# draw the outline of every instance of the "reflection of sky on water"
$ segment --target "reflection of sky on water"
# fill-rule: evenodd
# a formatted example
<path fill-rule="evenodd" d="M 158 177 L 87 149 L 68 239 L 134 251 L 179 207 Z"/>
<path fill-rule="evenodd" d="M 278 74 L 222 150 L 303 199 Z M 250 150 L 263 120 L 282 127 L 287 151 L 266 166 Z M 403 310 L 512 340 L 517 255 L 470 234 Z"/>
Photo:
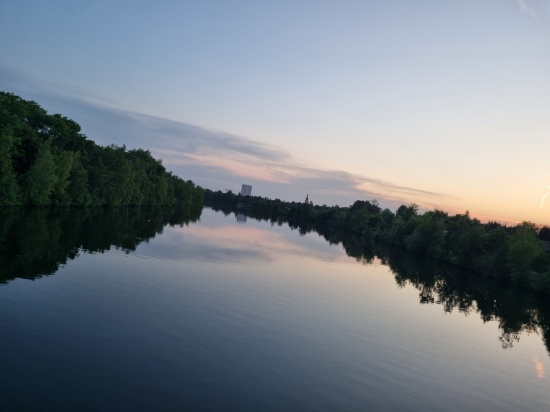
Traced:
<path fill-rule="evenodd" d="M 249 218 L 245 223 L 236 221 L 234 214 L 225 216 L 208 208 L 204 208 L 200 224 L 164 229 L 163 236 L 148 245 L 147 252 L 156 258 L 167 259 L 186 260 L 190 259 L 205 262 L 216 262 L 222 260 L 236 264 L 244 262 L 248 264 L 255 261 L 270 262 L 274 260 L 274 255 L 283 253 L 301 257 L 311 257 L 327 263 L 349 259 L 345 253 L 341 245 L 330 245 L 324 238 L 313 232 L 302 236 L 295 230 L 290 230 L 286 224 L 279 226 Z M 139 246 L 136 255 L 141 256 Z"/>
<path fill-rule="evenodd" d="M 439 304 L 418 304 L 419 290 L 408 284 L 398 289 L 388 267 L 377 263 L 365 267 L 346 255 L 341 245 L 330 245 L 314 232 L 301 237 L 298 231 L 248 218 L 246 225 L 236 221 L 234 214 L 226 216 L 205 208 L 199 223 L 163 229 L 163 234 L 138 245 L 136 253 L 113 250 L 98 255 L 84 254 L 60 269 L 56 275 L 33 282 L 17 279 L 0 290 L 0 330 L 6 331 L 0 339 L 0 353 L 19 353 L 18 363 L 30 358 L 28 375 L 14 364 L 3 369 L 13 374 L 0 374 L 1 388 L 21 387 L 24 400 L 29 386 L 46 388 L 44 393 L 56 393 L 68 370 L 78 370 L 78 377 L 66 384 L 78 401 L 93 388 L 122 388 L 121 393 L 140 393 L 142 410 L 155 410 L 153 403 L 186 396 L 199 398 L 205 392 L 213 410 L 243 410 L 248 406 L 238 400 L 266 402 L 257 410 L 521 410 L 544 410 L 547 393 L 544 366 L 550 359 L 539 336 L 517 342 L 513 349 L 502 350 L 498 338 L 500 334 L 498 321 L 483 322 L 477 314 L 445 313 Z M 212 387 L 219 388 L 219 396 L 211 396 Z M 39 370 L 33 365 L 49 365 Z"/>
<path fill-rule="evenodd" d="M 165 228 L 164 235 L 137 249 L 137 256 L 151 256 L 166 260 L 166 270 L 174 277 L 173 264 L 180 266 L 181 273 L 198 283 L 186 284 L 186 294 L 191 286 L 199 296 L 216 292 L 216 302 L 238 314 L 240 322 L 254 324 L 254 330 L 277 331 L 281 346 L 291 339 L 303 346 L 302 362 L 333 369 L 336 377 L 341 372 L 342 362 L 350 361 L 347 367 L 356 371 L 357 380 L 351 384 L 357 390 L 363 386 L 386 394 L 389 386 L 396 392 L 411 394 L 412 404 L 423 405 L 422 396 L 435 397 L 432 401 L 439 408 L 459 393 L 483 405 L 492 405 L 502 411 L 515 404 L 518 391 L 540 393 L 544 368 L 548 355 L 540 339 L 523 339 L 511 350 L 503 351 L 498 340 L 500 333 L 497 321 L 482 322 L 475 312 L 468 316 L 457 311 L 447 315 L 438 304 L 418 304 L 419 291 L 410 285 L 397 289 L 389 268 L 376 262 L 366 267 L 347 256 L 341 245 L 331 245 L 314 232 L 300 237 L 299 231 L 248 218 L 246 225 L 236 221 L 234 214 L 226 215 L 204 208 L 200 223 L 180 228 Z M 457 398 L 455 407 L 472 403 Z M 200 280 L 190 274 L 197 268 L 201 271 Z M 203 272 L 204 262 L 213 269 L 209 272 Z M 515 371 L 513 377 L 507 373 L 511 368 Z"/>

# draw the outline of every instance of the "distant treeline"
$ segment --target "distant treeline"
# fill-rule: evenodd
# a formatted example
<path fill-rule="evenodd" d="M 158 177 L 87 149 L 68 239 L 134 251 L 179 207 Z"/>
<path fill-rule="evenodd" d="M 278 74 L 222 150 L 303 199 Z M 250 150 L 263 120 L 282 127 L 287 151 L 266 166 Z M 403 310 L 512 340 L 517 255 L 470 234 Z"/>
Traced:
<path fill-rule="evenodd" d="M 50 115 L 35 102 L 25 100 L 11 93 L 0 92 L 0 206 L 32 205 L 37 206 L 106 206 L 157 205 L 189 205 L 202 206 L 203 190 L 191 181 L 185 181 L 167 171 L 160 160 L 154 159 L 149 151 L 140 149 L 128 150 L 124 147 L 111 146 L 103 147 L 87 139 L 76 122 L 58 114 Z"/>
<path fill-rule="evenodd" d="M 449 263 L 478 273 L 529 287 L 535 290 L 550 293 L 550 254 L 549 249 L 550 227 L 538 228 L 530 222 L 524 222 L 514 227 L 508 227 L 495 222 L 483 224 L 477 219 L 471 218 L 468 212 L 452 216 L 440 210 L 419 213 L 417 205 L 400 206 L 395 213 L 387 209 L 382 209 L 376 201 L 357 201 L 349 207 L 315 205 L 307 201 L 300 203 L 237 195 L 229 191 L 225 193 L 205 190 L 205 204 L 226 212 L 241 212 L 253 217 L 270 220 L 279 224 L 288 223 L 291 228 L 296 228 L 303 234 L 314 231 L 322 235 L 331 243 L 342 243 L 346 248 L 346 239 L 351 236 L 361 239 L 360 246 L 353 245 L 368 254 L 375 243 L 392 245 L 414 253 Z M 358 252 L 351 252 L 351 256 L 357 256 Z"/>

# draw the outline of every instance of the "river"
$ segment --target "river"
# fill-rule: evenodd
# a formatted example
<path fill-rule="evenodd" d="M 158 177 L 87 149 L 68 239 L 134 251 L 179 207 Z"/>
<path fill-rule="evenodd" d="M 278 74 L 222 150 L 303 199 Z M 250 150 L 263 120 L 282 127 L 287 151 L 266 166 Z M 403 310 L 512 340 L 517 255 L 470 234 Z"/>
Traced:
<path fill-rule="evenodd" d="M 0 411 L 178 411 L 485 411 L 550 410 L 550 359 L 544 335 L 548 336 L 550 311 L 544 297 L 524 294 L 514 288 L 462 273 L 439 273 L 448 270 L 396 253 L 383 257 L 349 256 L 340 244 L 331 244 L 316 233 L 301 234 L 290 227 L 206 209 L 190 218 L 169 212 L 160 217 L 151 211 L 134 216 L 96 212 L 47 213 L 15 212 L 0 223 Z"/>

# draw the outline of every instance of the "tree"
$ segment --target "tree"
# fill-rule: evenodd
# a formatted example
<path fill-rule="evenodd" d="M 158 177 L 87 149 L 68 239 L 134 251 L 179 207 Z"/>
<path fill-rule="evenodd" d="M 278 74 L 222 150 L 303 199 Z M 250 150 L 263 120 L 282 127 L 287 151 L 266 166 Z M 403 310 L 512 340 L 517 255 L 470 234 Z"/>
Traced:
<path fill-rule="evenodd" d="M 483 247 L 485 243 L 485 232 L 480 222 L 475 219 L 471 220 L 467 211 L 465 214 L 458 214 L 448 219 L 446 245 L 445 250 L 446 258 L 450 263 L 471 269 L 475 267 L 474 263 L 483 253 Z"/>
<path fill-rule="evenodd" d="M 411 221 L 415 220 L 418 222 L 412 234 L 406 237 L 405 242 L 407 249 L 415 253 L 426 255 L 436 258 L 441 256 L 445 239 L 445 233 L 444 226 L 441 220 L 431 214 L 427 213 L 421 216 L 414 216 Z"/>
<path fill-rule="evenodd" d="M 530 222 L 523 222 L 514 229 L 516 229 L 511 239 L 508 250 L 508 267 L 510 268 L 512 279 L 516 281 L 523 282 L 527 281 L 532 271 L 536 271 L 539 260 L 544 258 L 545 248 L 537 238 L 537 233 L 535 225 Z"/>
<path fill-rule="evenodd" d="M 167 172 L 161 161 L 154 158 L 148 150 L 136 149 L 128 152 L 125 147 L 110 146 L 102 147 L 87 139 L 80 131 L 80 126 L 75 122 L 58 114 L 50 115 L 35 102 L 24 100 L 10 93 L 0 92 L 0 206 L 21 204 L 69 206 L 108 205 L 168 205 L 195 202 L 201 206 L 203 197 L 202 189 Z"/>
<path fill-rule="evenodd" d="M 538 238 L 541 240 L 546 241 L 550 241 L 550 227 L 548 226 L 544 226 L 539 230 L 538 234 Z"/>
<path fill-rule="evenodd" d="M 4 130 L 0 132 L 0 206 L 10 206 L 20 204 L 20 191 L 15 173 L 13 167 L 12 157 L 15 150 L 15 140 L 12 133 L 8 130 Z"/>
<path fill-rule="evenodd" d="M 409 206 L 401 205 L 396 212 L 396 216 L 398 216 L 402 218 L 405 222 L 412 218 L 413 216 L 417 215 L 418 211 L 418 205 L 413 203 L 412 202 Z"/>
<path fill-rule="evenodd" d="M 46 143 L 40 146 L 37 155 L 36 160 L 27 173 L 23 177 L 23 189 L 25 202 L 32 205 L 46 205 L 50 204 L 50 196 L 58 180 L 56 173 L 56 165 L 49 144 Z"/>
<path fill-rule="evenodd" d="M 92 202 L 92 198 L 88 186 L 88 173 L 81 163 L 80 157 L 80 153 L 77 153 L 74 159 L 73 166 L 70 171 L 69 184 L 67 191 L 71 200 L 71 206 L 89 206 Z"/>
<path fill-rule="evenodd" d="M 53 189 L 52 198 L 52 204 L 68 206 L 71 202 L 70 195 L 66 190 L 70 183 L 69 177 L 70 177 L 72 168 L 75 160 L 75 153 L 68 151 L 58 151 L 53 154 L 55 165 L 55 173 L 57 178 Z"/>

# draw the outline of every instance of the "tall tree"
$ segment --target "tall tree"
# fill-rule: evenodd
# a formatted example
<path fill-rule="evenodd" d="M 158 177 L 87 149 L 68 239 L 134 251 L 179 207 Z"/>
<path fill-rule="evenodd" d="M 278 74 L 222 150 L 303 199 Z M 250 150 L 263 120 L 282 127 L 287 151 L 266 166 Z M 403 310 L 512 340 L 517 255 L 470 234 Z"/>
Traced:
<path fill-rule="evenodd" d="M 0 206 L 10 206 L 20 204 L 20 191 L 13 166 L 12 156 L 15 150 L 14 137 L 10 130 L 1 130 L 0 135 Z"/>
<path fill-rule="evenodd" d="M 25 202 L 32 205 L 46 205 L 50 204 L 50 196 L 58 180 L 56 173 L 56 165 L 54 161 L 54 156 L 52 155 L 50 145 L 46 143 L 39 148 L 37 155 L 36 160 L 27 173 L 23 177 L 23 186 Z"/>

